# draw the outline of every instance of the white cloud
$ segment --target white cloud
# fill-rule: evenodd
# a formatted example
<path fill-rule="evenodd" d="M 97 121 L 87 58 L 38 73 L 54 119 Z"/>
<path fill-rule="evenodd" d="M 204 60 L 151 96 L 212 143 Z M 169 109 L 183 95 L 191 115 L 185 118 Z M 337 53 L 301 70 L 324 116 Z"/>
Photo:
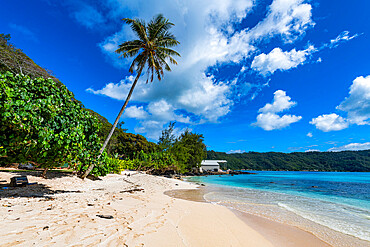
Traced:
<path fill-rule="evenodd" d="M 293 101 L 292 102 L 290 97 L 286 95 L 286 92 L 282 90 L 278 90 L 274 92 L 274 98 L 272 103 L 273 104 L 267 103 L 263 108 L 259 109 L 259 112 L 266 113 L 278 113 L 289 109 L 297 104 L 297 103 Z"/>
<path fill-rule="evenodd" d="M 312 119 L 309 124 L 315 125 L 317 129 L 321 130 L 325 132 L 334 131 L 338 131 L 343 129 L 348 128 L 349 124 L 346 120 L 346 119 L 334 113 L 330 114 L 325 114 Z"/>
<path fill-rule="evenodd" d="M 304 152 L 320 152 L 320 150 L 316 149 L 309 149 Z"/>
<path fill-rule="evenodd" d="M 283 52 L 281 48 L 274 48 L 270 53 L 266 54 L 262 53 L 254 58 L 251 65 L 251 68 L 257 71 L 264 76 L 272 74 L 278 70 L 282 71 L 292 69 L 290 68 L 295 68 L 299 65 L 304 64 L 307 58 L 313 53 L 317 51 L 311 44 L 307 49 L 303 50 L 299 50 L 293 49 L 291 51 L 287 51 Z"/>
<path fill-rule="evenodd" d="M 144 121 L 140 122 L 140 126 L 136 126 L 134 130 L 135 130 L 136 133 L 145 134 L 146 134 L 146 137 L 153 140 L 157 140 L 160 135 L 163 128 L 164 124 L 158 121 L 152 120 L 147 120 L 149 121 Z"/>
<path fill-rule="evenodd" d="M 267 38 L 272 37 L 276 35 L 281 35 L 284 40 L 288 43 L 292 43 L 294 41 L 299 37 L 304 34 L 307 29 L 314 26 L 315 24 L 312 19 L 312 12 L 311 14 L 312 7 L 309 3 L 304 3 L 304 0 L 274 0 L 269 8 L 269 12 L 266 18 L 261 22 L 257 26 L 251 30 L 251 36 L 255 39 Z"/>
<path fill-rule="evenodd" d="M 335 108 L 347 113 L 347 118 L 342 117 L 335 113 L 329 114 L 325 114 L 313 119 L 309 122 L 317 127 L 316 128 L 321 130 L 325 132 L 341 130 L 349 127 L 350 124 L 365 125 L 369 125 L 370 113 L 370 76 L 365 77 L 361 76 L 356 78 L 350 88 L 349 94 L 341 104 Z"/>
<path fill-rule="evenodd" d="M 330 42 L 327 46 L 330 48 L 334 48 L 338 46 L 341 42 L 345 42 L 353 39 L 359 36 L 360 35 L 356 34 L 352 36 L 349 35 L 349 31 L 344 31 L 338 35 L 335 39 L 330 40 Z"/>
<path fill-rule="evenodd" d="M 347 112 L 348 116 L 347 117 L 349 122 L 352 124 L 362 125 L 369 124 L 370 112 L 370 75 L 366 77 L 361 76 L 356 78 L 350 88 L 349 95 L 337 108 L 338 109 Z"/>
<path fill-rule="evenodd" d="M 300 116 L 290 115 L 286 115 L 280 116 L 276 114 L 272 113 L 262 113 L 257 116 L 257 122 L 254 124 L 259 127 L 267 131 L 269 131 L 278 129 L 282 129 L 288 126 L 293 123 L 297 122 L 303 118 Z"/>
<path fill-rule="evenodd" d="M 147 112 L 143 109 L 143 106 L 138 107 L 136 106 L 131 106 L 127 108 L 126 108 L 124 112 L 124 117 L 139 119 L 146 119 L 148 116 Z"/>
<path fill-rule="evenodd" d="M 309 138 L 313 137 L 313 135 L 310 131 L 308 134 L 307 132 L 307 137 L 311 137 Z"/>
<path fill-rule="evenodd" d="M 239 150 L 241 149 L 237 150 L 231 150 L 227 152 L 227 154 L 240 153 L 245 153 L 245 150 Z"/>
<path fill-rule="evenodd" d="M 142 134 L 146 133 L 148 138 L 156 140 L 159 136 L 165 125 L 168 121 L 175 121 L 179 123 L 191 124 L 190 117 L 179 114 L 176 114 L 173 106 L 169 104 L 164 100 L 151 102 L 147 106 L 145 110 L 143 106 L 137 107 L 136 105 L 128 107 L 125 111 L 124 116 L 128 118 L 133 118 L 139 120 L 139 124 L 136 126 L 135 131 Z M 175 132 L 181 133 L 182 129 L 175 128 Z"/>
<path fill-rule="evenodd" d="M 291 101 L 290 97 L 286 95 L 286 91 L 278 90 L 274 94 L 274 99 L 272 104 L 268 103 L 263 107 L 259 109 L 260 114 L 257 117 L 257 121 L 253 125 L 260 127 L 265 130 L 268 131 L 285 128 L 291 124 L 297 122 L 303 118 L 301 116 L 289 115 L 287 114 L 280 116 L 277 113 L 287 110 L 296 105 L 296 102 Z"/>
<path fill-rule="evenodd" d="M 91 88 L 86 89 L 86 91 L 99 95 L 104 95 L 114 99 L 121 100 L 125 100 L 127 96 L 132 84 L 134 80 L 134 76 L 129 76 L 122 80 L 118 84 L 110 83 L 106 84 L 103 88 L 99 90 L 95 90 Z M 134 97 L 131 98 L 134 99 Z"/>
<path fill-rule="evenodd" d="M 339 147 L 334 147 L 329 149 L 328 151 L 334 151 L 334 152 L 350 150 L 351 151 L 365 150 L 369 150 L 370 148 L 370 142 L 365 142 L 367 143 L 352 143 Z"/>

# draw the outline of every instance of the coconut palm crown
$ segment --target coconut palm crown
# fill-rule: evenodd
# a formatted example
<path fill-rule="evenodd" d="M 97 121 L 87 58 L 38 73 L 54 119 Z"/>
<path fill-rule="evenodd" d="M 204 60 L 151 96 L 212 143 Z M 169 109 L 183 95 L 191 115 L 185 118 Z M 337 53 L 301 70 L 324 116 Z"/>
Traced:
<path fill-rule="evenodd" d="M 123 58 L 135 57 L 129 69 L 129 73 L 134 73 L 135 70 L 137 74 L 125 102 L 118 115 L 106 140 L 101 148 L 99 158 L 106 147 L 130 99 L 139 78 L 144 68 L 147 66 L 147 84 L 149 80 L 152 82 L 155 75 L 160 81 L 163 77 L 164 71 L 162 70 L 171 71 L 171 69 L 167 62 L 177 65 L 177 63 L 173 56 L 180 56 L 180 54 L 170 48 L 179 44 L 175 37 L 169 30 L 174 24 L 160 14 L 152 19 L 149 23 L 145 23 L 143 20 L 126 18 L 122 19 L 125 23 L 129 25 L 138 38 L 138 39 L 122 43 L 116 51 Z M 94 166 L 92 164 L 81 178 L 85 178 L 90 173 Z"/>
<path fill-rule="evenodd" d="M 136 56 L 129 69 L 132 74 L 134 70 L 141 72 L 147 64 L 148 81 L 153 81 L 155 74 L 160 81 L 163 76 L 163 69 L 171 72 L 171 69 L 167 62 L 168 61 L 173 64 L 177 64 L 176 60 L 171 56 L 180 56 L 179 53 L 169 48 L 179 44 L 174 35 L 168 31 L 174 24 L 160 14 L 155 17 L 147 24 L 143 21 L 144 20 L 124 18 L 125 23 L 130 25 L 131 28 L 135 33 L 139 39 L 125 42 L 120 45 L 116 52 L 121 54 L 121 57 L 127 58 Z M 140 76 L 139 72 L 137 76 Z"/>

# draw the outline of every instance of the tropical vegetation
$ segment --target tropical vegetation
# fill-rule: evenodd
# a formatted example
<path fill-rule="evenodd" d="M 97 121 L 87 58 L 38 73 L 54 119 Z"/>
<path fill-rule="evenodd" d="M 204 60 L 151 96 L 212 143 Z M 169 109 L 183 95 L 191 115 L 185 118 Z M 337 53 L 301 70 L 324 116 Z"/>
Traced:
<path fill-rule="evenodd" d="M 98 134 L 100 125 L 96 118 L 93 116 L 76 101 L 64 85 L 59 85 L 53 80 L 40 77 L 33 79 L 26 75 L 19 74 L 15 75 L 10 72 L 0 73 L 0 157 L 2 163 L 12 163 L 29 162 L 43 168 L 47 169 L 62 165 L 66 163 L 73 164 L 79 172 L 87 169 L 84 166 L 92 163 L 97 164 L 96 171 L 100 166 L 102 160 L 96 160 L 101 144 Z"/>

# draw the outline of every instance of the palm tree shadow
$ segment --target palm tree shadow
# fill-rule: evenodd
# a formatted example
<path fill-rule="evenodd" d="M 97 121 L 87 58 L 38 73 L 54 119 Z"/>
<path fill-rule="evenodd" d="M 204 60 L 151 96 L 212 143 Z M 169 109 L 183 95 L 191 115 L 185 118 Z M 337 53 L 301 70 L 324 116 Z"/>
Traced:
<path fill-rule="evenodd" d="M 52 195 L 67 193 L 82 193 L 81 191 L 77 190 L 72 191 L 68 190 L 53 190 L 48 186 L 44 184 L 38 183 L 28 185 L 21 187 L 11 187 L 9 181 L 1 180 L 0 183 L 0 198 L 19 198 L 23 197 L 28 198 L 39 198 L 52 199 Z M 13 170 L 8 172 L 10 172 L 16 176 L 34 176 L 41 175 L 42 171 L 15 171 Z M 64 177 L 69 176 L 73 176 L 72 173 L 60 172 L 54 172 L 52 171 L 47 174 L 49 179 Z M 4 170 L 0 171 L 4 173 Z"/>

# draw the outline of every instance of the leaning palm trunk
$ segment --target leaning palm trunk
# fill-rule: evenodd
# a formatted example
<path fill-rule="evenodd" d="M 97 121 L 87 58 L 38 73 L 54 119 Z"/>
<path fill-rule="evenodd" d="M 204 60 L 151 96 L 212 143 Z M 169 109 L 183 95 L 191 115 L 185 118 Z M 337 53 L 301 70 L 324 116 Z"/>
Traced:
<path fill-rule="evenodd" d="M 137 71 L 137 75 L 125 102 L 114 123 L 111 130 L 100 151 L 98 158 L 100 158 L 110 139 L 130 99 L 137 82 L 145 66 L 147 66 L 148 77 L 147 81 L 153 81 L 155 74 L 160 82 L 164 73 L 163 70 L 171 71 L 167 61 L 173 64 L 177 64 L 176 60 L 171 56 L 180 56 L 180 53 L 168 48 L 175 46 L 179 43 L 174 36 L 168 31 L 174 24 L 160 14 L 153 19 L 147 24 L 143 20 L 124 18 L 125 23 L 130 25 L 132 30 L 135 32 L 139 39 L 123 42 L 115 52 L 123 54 L 121 56 L 125 58 L 136 56 L 129 69 L 129 72 Z M 93 170 L 94 164 L 91 164 L 81 178 L 84 178 Z"/>
<path fill-rule="evenodd" d="M 100 158 L 103 152 L 108 144 L 121 117 L 132 95 L 134 89 L 137 83 L 143 69 L 143 66 L 138 72 L 138 73 L 133 84 L 132 85 L 128 95 L 125 102 L 120 111 L 104 143 L 101 149 L 97 158 L 98 159 Z M 96 164 L 91 164 L 81 178 L 83 179 L 87 177 L 90 172 L 91 172 L 95 165 Z"/>

